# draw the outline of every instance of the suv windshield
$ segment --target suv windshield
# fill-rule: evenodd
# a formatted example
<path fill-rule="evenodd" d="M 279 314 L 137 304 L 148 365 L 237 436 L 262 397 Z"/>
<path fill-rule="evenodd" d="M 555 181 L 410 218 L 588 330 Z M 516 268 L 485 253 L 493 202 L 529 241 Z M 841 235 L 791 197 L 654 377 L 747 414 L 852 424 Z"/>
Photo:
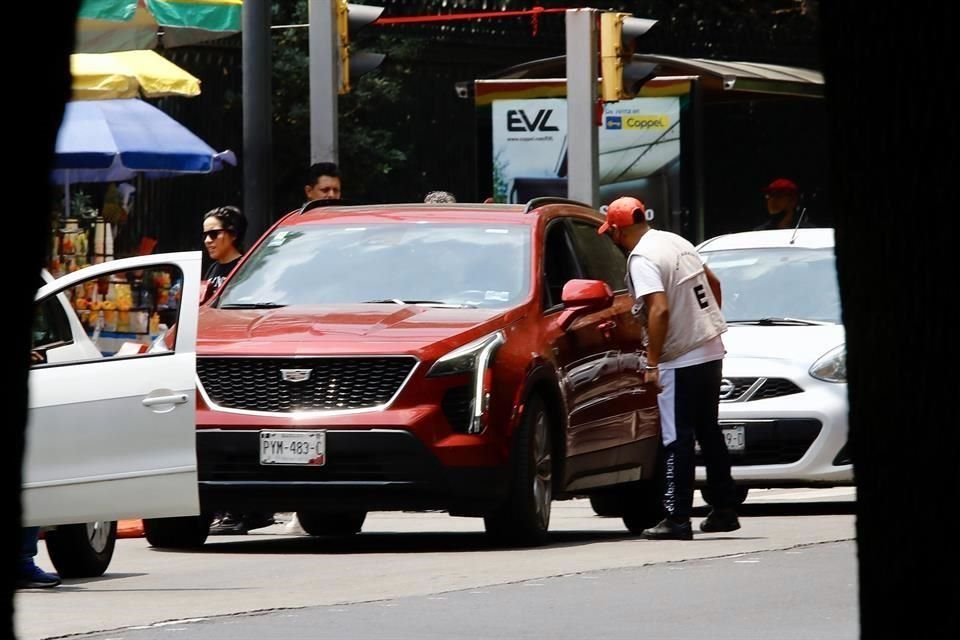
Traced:
<path fill-rule="evenodd" d="M 747 322 L 768 319 L 793 319 L 840 324 L 840 302 L 833 249 L 777 248 L 766 248 L 703 252 L 704 259 L 721 281 L 723 312 L 727 322 Z"/>
<path fill-rule="evenodd" d="M 526 297 L 530 286 L 530 229 L 527 225 L 433 223 L 416 221 L 372 224 L 316 224 L 276 229 L 254 252 L 224 288 L 217 306 L 240 308 L 269 308 L 286 305 L 370 303 L 407 303 L 507 308 Z"/>

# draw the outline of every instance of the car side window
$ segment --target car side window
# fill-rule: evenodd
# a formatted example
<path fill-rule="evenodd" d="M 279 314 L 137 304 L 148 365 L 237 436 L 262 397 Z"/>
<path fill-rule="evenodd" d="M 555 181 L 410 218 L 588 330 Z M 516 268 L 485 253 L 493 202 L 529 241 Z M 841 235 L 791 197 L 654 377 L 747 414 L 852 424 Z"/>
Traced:
<path fill-rule="evenodd" d="M 626 290 L 626 255 L 613 241 L 609 236 L 597 234 L 599 226 L 585 221 L 575 220 L 571 222 L 578 257 L 586 272 L 586 278 L 605 281 L 614 292 Z"/>
<path fill-rule="evenodd" d="M 72 336 L 66 311 L 57 296 L 52 296 L 36 304 L 32 330 L 32 345 L 34 349 L 43 349 L 58 344 L 66 344 L 72 342 Z"/>
<path fill-rule="evenodd" d="M 550 224 L 547 229 L 545 241 L 543 276 L 544 284 L 544 308 L 548 309 L 562 304 L 562 291 L 564 286 L 569 280 L 583 277 L 573 251 L 573 247 L 565 224 L 561 221 L 557 221 Z"/>
<path fill-rule="evenodd" d="M 105 358 L 135 357 L 171 352 L 175 345 L 174 335 L 179 312 L 183 278 L 181 270 L 171 264 L 138 271 L 121 271 L 93 277 L 50 294 L 35 304 L 32 359 L 34 365 L 58 365 L 101 360 Z"/>

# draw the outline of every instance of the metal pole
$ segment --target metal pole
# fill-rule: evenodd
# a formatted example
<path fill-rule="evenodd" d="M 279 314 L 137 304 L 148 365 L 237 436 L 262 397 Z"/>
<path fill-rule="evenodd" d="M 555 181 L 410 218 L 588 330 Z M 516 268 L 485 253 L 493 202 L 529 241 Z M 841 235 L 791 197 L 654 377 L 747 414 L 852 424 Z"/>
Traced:
<path fill-rule="evenodd" d="M 694 209 L 693 241 L 696 245 L 705 240 L 705 209 L 704 186 L 705 181 L 704 126 L 702 89 L 700 78 L 694 78 L 691 83 L 690 105 L 693 117 L 693 145 Z"/>
<path fill-rule="evenodd" d="M 309 0 L 309 61 L 311 162 L 338 162 L 338 103 L 339 77 L 339 36 L 337 27 L 336 0 Z"/>
<path fill-rule="evenodd" d="M 272 130 L 271 104 L 272 100 L 271 77 L 272 71 L 270 21 L 270 3 L 261 1 L 244 2 L 242 13 L 243 161 L 244 183 L 244 208 L 249 228 L 247 242 L 254 240 L 273 223 Z"/>
<path fill-rule="evenodd" d="M 597 11 L 593 9 L 566 10 L 566 73 L 567 79 L 568 197 L 589 204 L 594 207 L 599 206 L 599 166 L 597 114 L 598 52 Z"/>

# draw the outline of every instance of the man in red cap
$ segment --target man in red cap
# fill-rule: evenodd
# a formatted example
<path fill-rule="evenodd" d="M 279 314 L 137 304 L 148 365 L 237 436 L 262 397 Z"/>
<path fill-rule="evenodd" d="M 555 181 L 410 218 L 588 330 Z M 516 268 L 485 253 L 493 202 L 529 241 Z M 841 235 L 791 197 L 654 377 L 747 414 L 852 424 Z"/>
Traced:
<path fill-rule="evenodd" d="M 777 178 L 763 189 L 768 213 L 768 220 L 764 223 L 755 228 L 755 230 L 786 229 L 792 229 L 798 226 L 810 226 L 802 212 L 798 214 L 798 210 L 800 191 L 796 183 L 786 178 Z"/>
<path fill-rule="evenodd" d="M 648 223 L 653 216 L 639 199 L 623 196 L 609 205 L 600 233 L 610 233 L 613 240 L 628 253 L 627 285 L 636 302 L 632 311 L 643 321 L 646 328 L 646 360 L 643 381 L 657 389 L 662 441 L 663 505 L 667 515 L 659 524 L 642 532 L 644 538 L 689 540 L 693 536 L 690 521 L 693 499 L 695 466 L 694 442 L 699 441 L 707 469 L 707 482 L 716 499 L 713 510 L 699 526 L 703 532 L 733 531 L 740 527 L 736 511 L 735 486 L 731 475 L 729 454 L 718 424 L 718 397 L 725 351 L 721 336 L 727 326 L 720 309 L 721 291 L 719 280 L 705 264 L 693 245 L 681 236 L 651 228 Z"/>

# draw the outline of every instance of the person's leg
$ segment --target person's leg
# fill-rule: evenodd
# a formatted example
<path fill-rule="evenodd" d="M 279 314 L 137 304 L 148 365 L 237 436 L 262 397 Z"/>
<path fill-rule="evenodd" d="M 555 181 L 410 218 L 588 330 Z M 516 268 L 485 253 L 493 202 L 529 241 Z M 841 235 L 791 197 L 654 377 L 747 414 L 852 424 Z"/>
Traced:
<path fill-rule="evenodd" d="M 719 385 L 722 373 L 722 360 L 699 365 L 704 367 L 703 375 L 697 377 L 697 388 L 690 390 L 696 393 L 698 413 L 695 418 L 694 425 L 697 442 L 699 442 L 706 471 L 708 488 L 713 496 L 717 496 L 715 507 L 730 508 L 736 506 L 736 489 L 731 473 L 731 461 L 722 432 L 718 424 L 718 407 Z"/>
<path fill-rule="evenodd" d="M 699 409 L 693 399 L 698 385 L 697 366 L 680 368 L 672 371 L 676 390 L 674 396 L 674 410 L 676 425 L 676 440 L 673 444 L 673 466 L 675 502 L 674 512 L 677 519 L 685 521 L 689 520 L 692 511 L 695 471 L 694 451 L 695 447 L 695 432 L 694 427 Z"/>
<path fill-rule="evenodd" d="M 54 587 L 60 584 L 60 579 L 58 575 L 46 572 L 36 565 L 34 559 L 38 551 L 39 527 L 22 527 L 21 532 L 21 559 L 16 587 L 20 589 L 33 588 L 47 588 Z"/>
<path fill-rule="evenodd" d="M 707 475 L 707 485 L 713 497 L 713 508 L 707 519 L 701 522 L 700 529 L 706 532 L 732 531 L 740 528 L 736 512 L 737 501 L 735 484 L 731 474 L 731 461 L 722 432 L 718 424 L 718 407 L 719 385 L 722 374 L 722 361 L 718 360 L 697 366 L 691 369 L 698 369 L 691 383 L 690 391 L 691 405 L 695 412 L 693 423 L 697 440 L 700 444 Z"/>
<path fill-rule="evenodd" d="M 22 534 L 21 557 L 21 561 L 25 563 L 28 562 L 32 563 L 34 558 L 38 554 L 39 527 L 22 527 L 21 534 Z"/>
<path fill-rule="evenodd" d="M 658 406 L 660 415 L 662 446 L 659 466 L 663 491 L 663 504 L 666 517 L 659 524 L 643 531 L 643 537 L 653 539 L 689 539 L 693 536 L 689 521 L 692 504 L 692 477 L 685 468 L 693 465 L 693 433 L 685 419 L 680 399 L 682 391 L 676 370 L 662 369 L 660 375 L 661 391 L 658 395 Z"/>

